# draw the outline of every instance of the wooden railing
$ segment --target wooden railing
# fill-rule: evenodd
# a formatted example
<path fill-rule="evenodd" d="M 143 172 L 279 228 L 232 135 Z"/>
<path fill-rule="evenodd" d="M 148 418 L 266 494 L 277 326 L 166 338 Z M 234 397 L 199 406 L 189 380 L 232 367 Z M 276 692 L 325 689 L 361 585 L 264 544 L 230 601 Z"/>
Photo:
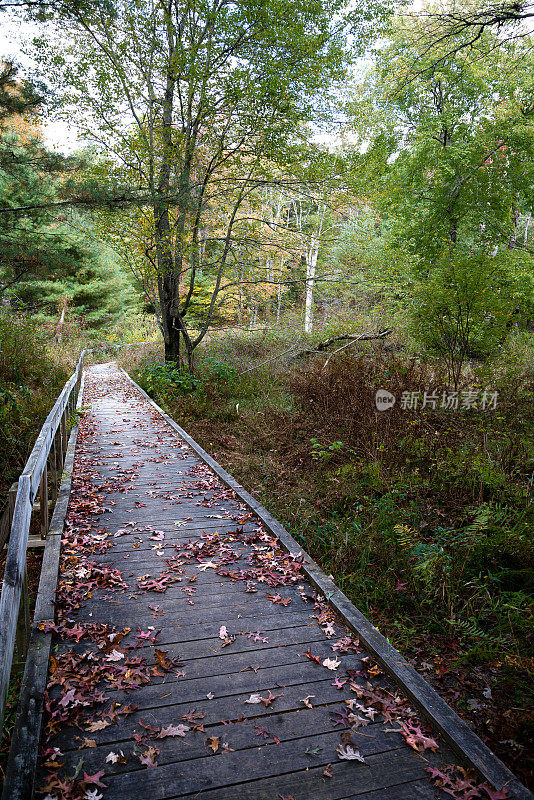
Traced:
<path fill-rule="evenodd" d="M 7 698 L 15 649 L 18 656 L 25 658 L 30 632 L 30 619 L 27 584 L 26 557 L 32 513 L 34 509 L 39 515 L 41 538 L 47 537 L 50 516 L 50 501 L 54 501 L 59 488 L 67 447 L 69 417 L 74 413 L 81 382 L 85 355 L 88 351 L 84 350 L 81 354 L 74 372 L 65 385 L 44 423 L 18 482 L 11 488 L 8 506 L 0 532 L 0 548 L 8 541 L 8 545 L 0 603 L 0 729 L 3 723 L 5 703 Z"/>

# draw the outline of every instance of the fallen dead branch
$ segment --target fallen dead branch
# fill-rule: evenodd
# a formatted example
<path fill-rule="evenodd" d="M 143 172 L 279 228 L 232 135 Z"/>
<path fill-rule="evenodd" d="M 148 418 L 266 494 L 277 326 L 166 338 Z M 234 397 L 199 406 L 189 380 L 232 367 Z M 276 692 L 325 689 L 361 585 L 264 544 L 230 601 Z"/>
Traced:
<path fill-rule="evenodd" d="M 318 353 L 324 353 L 332 345 L 338 342 L 346 342 L 346 344 L 334 351 L 329 351 L 331 355 L 339 350 L 344 349 L 352 344 L 360 341 L 383 340 L 392 333 L 392 328 L 381 330 L 376 333 L 350 334 L 345 334 L 333 337 L 318 344 L 313 348 L 301 350 L 290 357 L 297 358 Z"/>

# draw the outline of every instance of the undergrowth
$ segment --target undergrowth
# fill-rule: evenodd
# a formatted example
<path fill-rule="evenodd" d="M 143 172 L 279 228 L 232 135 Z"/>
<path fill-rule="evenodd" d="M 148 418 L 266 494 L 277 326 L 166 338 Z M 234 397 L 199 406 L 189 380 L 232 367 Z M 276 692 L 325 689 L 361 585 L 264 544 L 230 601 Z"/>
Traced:
<path fill-rule="evenodd" d="M 17 479 L 33 445 L 39 429 L 71 371 L 71 359 L 67 353 L 61 352 L 61 358 L 51 356 L 48 347 L 48 336 L 30 320 L 4 311 L 0 316 L 0 437 L 2 441 L 0 452 L 0 497 L 4 499 L 11 483 Z"/>
<path fill-rule="evenodd" d="M 402 392 L 449 392 L 437 365 L 381 352 L 338 356 L 325 363 L 325 355 L 304 363 L 284 358 L 259 367 L 273 351 L 273 342 L 243 337 L 221 351 L 216 340 L 197 358 L 197 372 L 191 379 L 160 363 L 159 354 L 147 355 L 132 369 L 137 379 L 189 432 L 272 511 L 356 605 L 405 653 L 428 664 L 429 648 L 440 666 L 434 677 L 438 688 L 526 781 L 524 749 L 532 732 L 532 716 L 528 713 L 534 663 L 532 643 L 534 552 L 532 537 L 534 382 L 516 370 L 479 376 L 480 388 L 499 392 L 496 408 L 444 409 L 439 407 L 411 410 L 400 408 Z M 485 711 L 487 688 L 509 709 L 503 719 Z M 374 401 L 378 388 L 389 390 L 398 400 L 390 410 L 379 412 Z M 480 675 L 480 689 L 465 689 L 464 674 Z M 474 385 L 478 378 L 472 370 L 468 384 Z"/>

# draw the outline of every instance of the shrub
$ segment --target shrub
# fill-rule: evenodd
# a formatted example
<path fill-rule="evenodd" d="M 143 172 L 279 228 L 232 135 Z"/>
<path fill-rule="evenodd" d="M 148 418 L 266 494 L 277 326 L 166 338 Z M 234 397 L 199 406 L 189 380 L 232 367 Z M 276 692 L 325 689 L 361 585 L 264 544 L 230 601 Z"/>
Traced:
<path fill-rule="evenodd" d="M 446 363 L 450 380 L 457 389 L 461 376 L 463 364 L 467 358 L 485 359 L 494 356 L 505 341 L 515 319 L 523 318 L 532 307 L 534 297 L 532 276 L 519 256 L 515 258 L 509 254 L 493 259 L 483 253 L 469 255 L 454 253 L 443 258 L 440 264 L 432 270 L 428 278 L 418 288 L 413 299 L 413 335 L 429 353 L 443 357 Z"/>
<path fill-rule="evenodd" d="M 11 482 L 17 478 L 33 444 L 40 425 L 45 419 L 68 375 L 67 369 L 57 364 L 48 351 L 46 336 L 32 321 L 27 318 L 4 311 L 0 313 L 0 435 L 3 444 L 0 459 L 0 489 L 3 496 Z"/>

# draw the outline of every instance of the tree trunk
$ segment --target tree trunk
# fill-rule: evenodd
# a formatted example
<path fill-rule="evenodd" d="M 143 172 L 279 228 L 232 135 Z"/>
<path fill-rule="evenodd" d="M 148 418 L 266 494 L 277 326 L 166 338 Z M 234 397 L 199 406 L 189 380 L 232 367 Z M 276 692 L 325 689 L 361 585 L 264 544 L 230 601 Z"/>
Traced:
<path fill-rule="evenodd" d="M 66 295 L 62 302 L 62 308 L 60 318 L 57 325 L 56 330 L 55 336 L 57 344 L 61 344 L 62 342 L 66 311 L 68 301 Z"/>
<path fill-rule="evenodd" d="M 519 217 L 519 211 L 514 208 L 512 213 L 514 228 L 509 240 L 508 246 L 507 250 L 512 250 L 516 248 L 517 244 L 518 221 Z"/>
<path fill-rule="evenodd" d="M 181 334 L 179 329 L 171 325 L 169 328 L 164 340 L 165 350 L 165 362 L 174 362 L 178 367 L 181 366 L 180 341 Z"/>
<path fill-rule="evenodd" d="M 525 228 L 524 235 L 524 246 L 526 247 L 528 243 L 528 233 L 532 215 L 530 211 L 527 215 Z"/>
<path fill-rule="evenodd" d="M 313 236 L 309 248 L 306 253 L 306 285 L 305 310 L 304 329 L 305 333 L 311 333 L 313 326 L 313 299 L 315 280 L 316 269 L 319 247 L 319 241 Z"/>

